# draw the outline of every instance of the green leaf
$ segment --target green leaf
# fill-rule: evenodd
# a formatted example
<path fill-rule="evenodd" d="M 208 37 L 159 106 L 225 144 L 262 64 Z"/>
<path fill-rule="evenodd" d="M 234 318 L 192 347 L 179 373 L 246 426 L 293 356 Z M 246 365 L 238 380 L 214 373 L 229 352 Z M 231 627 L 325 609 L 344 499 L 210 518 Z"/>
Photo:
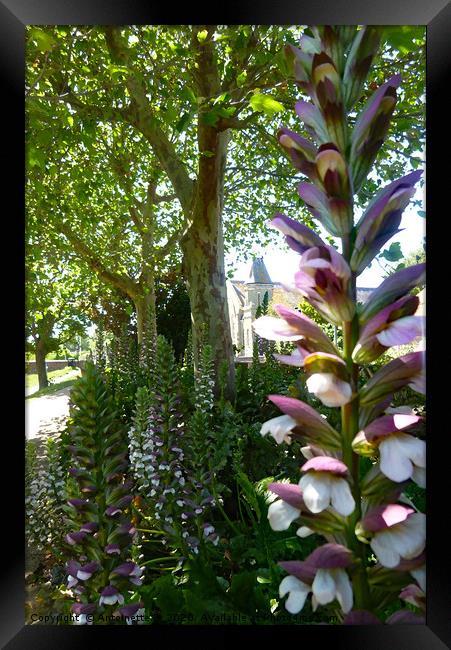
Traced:
<path fill-rule="evenodd" d="M 384 257 L 387 261 L 391 262 L 395 262 L 402 258 L 403 256 L 401 249 L 400 242 L 395 242 L 391 244 L 388 250 L 386 250 L 382 253 L 382 257 Z"/>
<path fill-rule="evenodd" d="M 244 70 L 236 77 L 236 82 L 238 87 L 242 87 L 245 84 L 247 76 L 247 72 L 248 71 Z"/>
<path fill-rule="evenodd" d="M 175 128 L 179 133 L 183 132 L 186 128 L 190 120 L 190 114 L 188 113 L 184 113 L 181 117 L 177 123 Z"/>
<path fill-rule="evenodd" d="M 36 42 L 38 50 L 45 53 L 53 48 L 56 43 L 55 38 L 41 29 L 36 28 L 32 28 L 30 34 L 32 39 Z"/>
<path fill-rule="evenodd" d="M 270 117 L 271 117 L 277 113 L 284 111 L 283 105 L 271 96 L 257 93 L 251 97 L 249 101 L 250 105 L 254 112 L 263 112 Z"/>
<path fill-rule="evenodd" d="M 68 123 L 70 127 L 73 127 L 74 121 L 74 119 L 72 115 L 68 115 L 67 120 Z"/>
<path fill-rule="evenodd" d="M 197 38 L 200 43 L 202 43 L 206 40 L 208 35 L 208 31 L 206 30 L 202 30 L 197 33 Z"/>
<path fill-rule="evenodd" d="M 408 26 L 385 26 L 384 31 L 384 37 L 388 45 L 398 50 L 402 55 L 418 49 L 418 45 L 415 41 L 425 38 L 425 28 L 422 26 Z"/>

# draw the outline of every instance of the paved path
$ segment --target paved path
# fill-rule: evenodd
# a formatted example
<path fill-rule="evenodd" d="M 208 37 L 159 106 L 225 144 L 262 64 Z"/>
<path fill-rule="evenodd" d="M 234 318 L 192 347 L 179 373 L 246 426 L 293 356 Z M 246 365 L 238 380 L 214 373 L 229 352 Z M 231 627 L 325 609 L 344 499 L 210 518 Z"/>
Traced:
<path fill-rule="evenodd" d="M 57 437 L 65 426 L 65 422 L 69 414 L 69 399 L 70 387 L 66 387 L 50 395 L 34 398 L 28 398 L 25 402 L 25 423 L 26 439 L 35 441 L 38 448 L 38 456 L 40 456 L 48 437 Z"/>

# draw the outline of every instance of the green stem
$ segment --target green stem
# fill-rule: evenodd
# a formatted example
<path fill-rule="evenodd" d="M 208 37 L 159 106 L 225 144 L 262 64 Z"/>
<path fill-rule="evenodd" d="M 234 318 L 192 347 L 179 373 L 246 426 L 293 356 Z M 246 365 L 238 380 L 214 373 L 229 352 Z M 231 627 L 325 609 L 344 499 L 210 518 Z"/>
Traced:
<path fill-rule="evenodd" d="M 355 537 L 355 526 L 361 517 L 361 496 L 360 487 L 359 456 L 352 450 L 352 442 L 359 429 L 359 406 L 358 387 L 359 369 L 352 359 L 352 353 L 359 336 L 359 326 L 357 313 L 352 320 L 343 322 L 343 356 L 350 374 L 353 397 L 351 401 L 342 407 L 342 441 L 343 461 L 347 466 L 351 475 L 352 492 L 356 505 L 354 511 L 348 518 L 348 524 L 346 534 L 347 541 L 349 548 L 353 550 L 358 559 L 358 563 L 352 577 L 354 597 L 354 607 L 360 609 L 371 609 L 371 602 L 366 570 L 366 553 L 362 543 Z M 350 237 L 343 237 L 343 255 L 348 263 L 352 254 Z M 356 292 L 356 277 L 353 273 L 350 280 L 350 293 L 355 302 Z"/>

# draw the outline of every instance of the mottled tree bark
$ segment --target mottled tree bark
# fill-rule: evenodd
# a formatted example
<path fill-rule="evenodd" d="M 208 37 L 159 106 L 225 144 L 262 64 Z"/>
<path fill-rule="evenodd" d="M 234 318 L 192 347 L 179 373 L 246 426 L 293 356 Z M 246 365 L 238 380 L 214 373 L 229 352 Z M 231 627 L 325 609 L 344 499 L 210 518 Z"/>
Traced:
<path fill-rule="evenodd" d="M 184 277 L 187 283 L 191 306 L 193 337 L 193 344 L 196 365 L 196 352 L 203 331 L 214 353 L 216 377 L 221 363 L 227 363 L 227 396 L 232 399 L 234 392 L 234 361 L 229 322 L 224 261 L 222 217 L 222 203 L 226 154 L 229 137 L 228 132 L 219 132 L 213 127 L 200 124 L 198 132 L 200 156 L 198 179 L 192 211 L 191 224 L 182 241 Z"/>

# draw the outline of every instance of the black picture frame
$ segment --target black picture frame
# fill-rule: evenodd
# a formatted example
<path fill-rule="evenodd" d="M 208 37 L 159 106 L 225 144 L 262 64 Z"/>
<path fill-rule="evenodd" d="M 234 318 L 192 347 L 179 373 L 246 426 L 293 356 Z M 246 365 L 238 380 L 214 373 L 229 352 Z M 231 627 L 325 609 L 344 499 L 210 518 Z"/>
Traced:
<path fill-rule="evenodd" d="M 243 643 L 255 643 L 255 634 L 264 633 L 268 643 L 313 642 L 351 649 L 440 650 L 451 646 L 451 591 L 449 549 L 445 531 L 449 512 L 445 482 L 450 475 L 449 433 L 446 414 L 450 384 L 446 365 L 451 366 L 451 355 L 446 351 L 448 323 L 441 312 L 449 299 L 446 284 L 451 278 L 446 266 L 450 238 L 445 235 L 451 219 L 447 205 L 449 189 L 449 130 L 450 108 L 444 97 L 451 82 L 451 4 L 445 0 L 312 0 L 308 3 L 289 0 L 230 3 L 215 14 L 215 6 L 197 11 L 191 4 L 176 8 L 163 3 L 145 5 L 133 0 L 77 0 L 0 0 L 0 54 L 3 96 L 3 157 L 8 162 L 2 176 L 4 190 L 3 197 L 11 200 L 11 209 L 4 209 L 4 225 L 12 224 L 2 248 L 13 252 L 13 260 L 4 269 L 4 297 L 9 316 L 5 351 L 11 355 L 8 365 L 9 385 L 4 406 L 11 420 L 4 428 L 2 471 L 9 465 L 13 468 L 12 480 L 7 482 L 3 474 L 3 522 L 0 533 L 7 545 L 2 557 L 0 600 L 0 643 L 9 650 L 30 647 L 34 650 L 72 647 L 101 648 L 111 641 L 116 642 L 138 643 L 219 643 L 229 645 L 238 635 Z M 303 626 L 227 627 L 88 627 L 24 625 L 24 535 L 23 444 L 19 414 L 23 412 L 23 368 L 17 361 L 23 353 L 24 311 L 24 276 L 22 254 L 24 247 L 24 31 L 26 25 L 78 24 L 198 24 L 364 24 L 427 25 L 427 188 L 426 192 L 429 223 L 427 227 L 427 267 L 428 289 L 427 329 L 428 478 L 427 501 L 427 588 L 428 604 L 426 625 L 344 626 Z M 444 164 L 440 157 L 442 149 L 446 154 Z M 6 136 L 11 137 L 11 145 L 5 145 Z M 436 290 L 438 298 L 431 297 Z"/>

